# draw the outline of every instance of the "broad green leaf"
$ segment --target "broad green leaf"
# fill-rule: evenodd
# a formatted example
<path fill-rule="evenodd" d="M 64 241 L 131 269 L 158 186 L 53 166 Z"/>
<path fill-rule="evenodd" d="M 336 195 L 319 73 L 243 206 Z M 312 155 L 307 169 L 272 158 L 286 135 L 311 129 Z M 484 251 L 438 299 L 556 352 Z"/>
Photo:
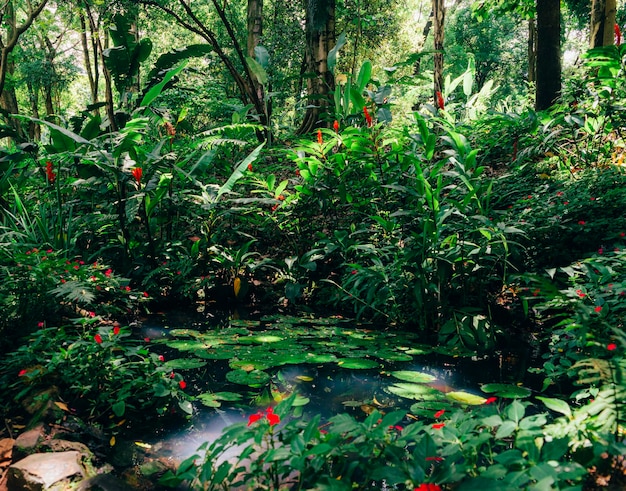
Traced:
<path fill-rule="evenodd" d="M 571 409 L 567 402 L 556 398 L 540 397 L 538 395 L 537 399 L 541 400 L 550 410 L 557 412 L 566 416 L 571 417 L 572 413 L 571 414 Z"/>
<path fill-rule="evenodd" d="M 169 81 L 175 76 L 183 70 L 186 65 L 187 61 L 183 61 L 179 66 L 168 71 L 161 81 L 157 84 L 152 87 L 144 96 L 140 104 L 140 107 L 146 107 L 150 105 L 160 94 Z"/>
<path fill-rule="evenodd" d="M 524 387 L 508 384 L 493 383 L 491 384 L 485 384 L 481 386 L 481 391 L 488 393 L 492 393 L 500 397 L 507 398 L 525 398 L 531 396 L 531 390 Z"/>
<path fill-rule="evenodd" d="M 248 56 L 246 57 L 246 61 L 250 70 L 252 74 L 257 80 L 261 85 L 266 86 L 268 82 L 268 77 L 267 73 L 261 64 L 257 60 L 253 58 Z"/>
<path fill-rule="evenodd" d="M 446 392 L 446 397 L 456 402 L 459 402 L 463 404 L 474 405 L 480 405 L 485 403 L 486 399 L 483 397 L 478 395 L 463 391 L 452 391 L 447 393 Z"/>
<path fill-rule="evenodd" d="M 333 72 L 336 65 L 339 50 L 345 45 L 347 40 L 345 31 L 338 36 L 336 45 L 328 52 L 327 61 L 327 66 L 329 71 Z"/>
<path fill-rule="evenodd" d="M 400 371 L 395 371 L 391 372 L 391 375 L 401 380 L 414 383 L 426 383 L 433 382 L 437 378 L 431 374 L 420 372 L 414 371 L 402 370 Z"/>
<path fill-rule="evenodd" d="M 265 143 L 262 143 L 254 149 L 236 168 L 229 178 L 219 189 L 217 193 L 217 199 L 222 195 L 231 191 L 237 181 L 242 177 L 244 172 L 250 164 L 258 158 L 259 154 Z"/>

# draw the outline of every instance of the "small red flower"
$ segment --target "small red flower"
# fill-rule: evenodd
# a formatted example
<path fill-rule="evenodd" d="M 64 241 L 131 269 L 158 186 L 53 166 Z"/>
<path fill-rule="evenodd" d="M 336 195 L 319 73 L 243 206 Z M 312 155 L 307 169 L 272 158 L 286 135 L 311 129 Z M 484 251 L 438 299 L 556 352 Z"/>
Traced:
<path fill-rule="evenodd" d="M 252 172 L 253 171 L 253 167 L 251 163 L 247 166 L 248 171 Z"/>
<path fill-rule="evenodd" d="M 600 306 L 596 306 L 594 309 L 595 312 L 598 313 L 602 311 L 602 307 Z"/>
<path fill-rule="evenodd" d="M 440 429 L 444 427 L 445 425 L 445 423 L 436 423 L 432 425 L 433 430 L 434 429 Z"/>
<path fill-rule="evenodd" d="M 626 235 L 626 233 L 624 232 L 622 232 L 618 235 L 622 238 L 624 238 Z"/>
<path fill-rule="evenodd" d="M 579 289 L 577 291 L 576 289 L 576 294 L 577 294 L 579 298 L 583 298 L 587 295 Z"/>
<path fill-rule="evenodd" d="M 179 384 L 180 389 L 184 390 L 185 389 L 187 385 L 185 381 L 184 380 L 180 380 L 178 386 Z"/>
<path fill-rule="evenodd" d="M 158 361 L 164 362 L 165 360 L 165 359 L 164 355 L 159 355 L 158 359 L 160 360 Z"/>
<path fill-rule="evenodd" d="M 339 123 L 336 119 L 333 124 L 333 128 L 336 133 L 340 132 L 339 131 Z"/>
<path fill-rule="evenodd" d="M 582 226 L 583 226 L 587 223 L 583 220 L 579 220 L 581 221 L 578 221 L 578 224 Z"/>
<path fill-rule="evenodd" d="M 371 115 L 369 113 L 367 107 L 364 107 L 363 110 L 367 125 L 368 128 L 372 126 L 373 124 L 373 119 Z"/>
<path fill-rule="evenodd" d="M 143 292 L 143 297 L 148 298 L 149 296 L 148 292 L 143 291 L 145 292 Z"/>
<path fill-rule="evenodd" d="M 608 351 L 612 351 L 616 349 L 617 349 L 617 345 L 614 343 L 609 343 L 606 347 Z"/>
<path fill-rule="evenodd" d="M 497 401 L 497 398 L 492 396 L 492 397 L 487 398 L 484 403 L 486 405 L 491 404 Z"/>
<path fill-rule="evenodd" d="M 27 374 L 27 370 L 25 369 L 23 369 L 19 371 L 18 376 L 19 377 L 21 377 Z"/>
<path fill-rule="evenodd" d="M 113 333 L 114 335 L 118 335 L 120 332 L 120 327 L 116 325 L 116 326 L 113 327 Z"/>
<path fill-rule="evenodd" d="M 614 24 L 614 28 L 615 44 L 616 46 L 620 46 L 621 44 L 621 30 L 618 24 Z"/>
<path fill-rule="evenodd" d="M 437 106 L 439 110 L 444 110 L 445 107 L 444 100 L 442 93 L 440 91 L 436 91 Z"/>
<path fill-rule="evenodd" d="M 249 416 L 247 425 L 248 427 L 252 425 L 254 423 L 260 420 L 263 416 L 263 414 L 261 413 L 257 413 Z"/>
<path fill-rule="evenodd" d="M 48 182 L 53 183 L 55 183 L 54 182 L 56 178 L 56 174 L 53 169 L 53 164 L 51 161 L 47 161 L 46 164 L 46 174 Z"/>
<path fill-rule="evenodd" d="M 138 185 L 139 183 L 140 185 L 143 172 L 142 168 L 140 167 L 134 167 L 131 171 L 131 173 L 135 179 Z"/>
<path fill-rule="evenodd" d="M 446 410 L 442 409 L 438 411 L 434 414 L 435 419 L 436 418 L 440 418 L 445 412 L 445 411 Z"/>
<path fill-rule="evenodd" d="M 96 334 L 94 337 L 94 341 L 98 344 L 101 344 L 103 342 L 102 338 L 100 334 Z"/>
<path fill-rule="evenodd" d="M 112 273 L 112 268 L 111 270 L 110 268 L 106 270 L 104 274 L 105 274 L 106 277 L 110 277 Z"/>
<path fill-rule="evenodd" d="M 443 457 L 435 456 L 431 456 L 433 457 L 426 457 L 425 461 L 432 461 L 439 462 L 444 460 Z"/>
<path fill-rule="evenodd" d="M 150 342 L 150 338 L 149 337 L 145 337 L 144 340 L 146 342 Z"/>
<path fill-rule="evenodd" d="M 414 491 L 441 491 L 441 487 L 439 485 L 431 483 L 423 483 L 419 486 L 415 488 L 414 487 Z"/>
<path fill-rule="evenodd" d="M 267 418 L 270 426 L 273 426 L 279 423 L 280 421 L 280 417 L 272 412 L 267 414 Z"/>
<path fill-rule="evenodd" d="M 38 322 L 37 326 L 41 328 L 44 327 L 45 323 L 43 321 L 39 321 L 41 322 Z"/>
<path fill-rule="evenodd" d="M 323 136 L 320 128 L 319 130 L 318 128 L 317 133 L 317 140 L 318 144 L 322 145 L 323 143 Z"/>
<path fill-rule="evenodd" d="M 604 251 L 603 252 L 603 248 L 599 248 L 598 250 L 598 254 L 602 255 Z"/>

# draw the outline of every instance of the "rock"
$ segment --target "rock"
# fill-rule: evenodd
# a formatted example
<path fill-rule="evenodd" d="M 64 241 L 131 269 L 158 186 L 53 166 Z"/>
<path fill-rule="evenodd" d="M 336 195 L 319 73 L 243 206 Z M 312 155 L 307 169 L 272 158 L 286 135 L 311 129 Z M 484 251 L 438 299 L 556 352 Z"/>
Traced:
<path fill-rule="evenodd" d="M 44 440 L 46 433 L 44 425 L 40 423 L 33 428 L 19 435 L 16 439 L 13 448 L 13 460 L 16 461 L 26 456 L 36 452 L 40 443 Z"/>
<path fill-rule="evenodd" d="M 7 475 L 7 491 L 44 491 L 52 489 L 54 485 L 62 481 L 66 482 L 77 479 L 83 479 L 85 472 L 81 464 L 81 453 L 76 451 L 32 454 L 10 466 Z M 63 489 L 61 486 L 56 489 Z"/>
<path fill-rule="evenodd" d="M 85 444 L 78 442 L 66 440 L 58 439 L 52 439 L 45 443 L 45 447 L 49 448 L 53 452 L 59 452 L 74 451 L 78 452 L 82 455 L 84 459 L 93 459 L 93 454 L 89 448 Z"/>

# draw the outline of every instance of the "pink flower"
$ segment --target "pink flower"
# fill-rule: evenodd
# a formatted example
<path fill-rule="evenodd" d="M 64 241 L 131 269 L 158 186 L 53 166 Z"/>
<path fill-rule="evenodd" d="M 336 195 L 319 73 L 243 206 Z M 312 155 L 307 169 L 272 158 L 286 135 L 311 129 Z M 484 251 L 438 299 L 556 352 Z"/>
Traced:
<path fill-rule="evenodd" d="M 39 321 L 41 322 L 38 322 L 37 326 L 40 328 L 44 327 L 45 323 L 43 321 Z"/>
<path fill-rule="evenodd" d="M 164 355 L 159 355 L 158 359 L 160 360 L 158 361 L 164 362 L 165 360 L 165 359 Z"/>
<path fill-rule="evenodd" d="M 146 342 L 150 342 L 150 338 L 149 337 L 145 337 L 144 340 Z"/>
<path fill-rule="evenodd" d="M 578 223 L 579 225 L 583 226 L 587 223 L 583 220 L 579 220 Z"/>
<path fill-rule="evenodd" d="M 112 273 L 112 268 L 111 270 L 110 268 L 106 270 L 104 274 L 105 274 L 106 277 L 110 277 Z"/>

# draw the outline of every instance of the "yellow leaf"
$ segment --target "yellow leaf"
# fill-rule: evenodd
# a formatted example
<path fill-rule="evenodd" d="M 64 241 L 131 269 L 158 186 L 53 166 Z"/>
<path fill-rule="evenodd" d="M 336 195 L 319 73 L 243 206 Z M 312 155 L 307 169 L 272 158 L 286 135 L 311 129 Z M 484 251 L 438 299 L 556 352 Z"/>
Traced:
<path fill-rule="evenodd" d="M 109 443 L 110 443 L 110 446 L 115 446 L 116 442 L 116 440 L 115 436 L 112 436 Z"/>
<path fill-rule="evenodd" d="M 303 375 L 299 375 L 295 377 L 297 379 L 304 382 L 310 382 L 314 380 L 314 378 L 310 376 Z"/>
<path fill-rule="evenodd" d="M 241 287 L 241 279 L 238 277 L 234 279 L 234 283 L 233 286 L 235 297 L 238 297 Z"/>
<path fill-rule="evenodd" d="M 65 403 L 57 401 L 55 401 L 55 405 L 64 411 L 69 412 L 69 408 L 68 407 Z"/>
<path fill-rule="evenodd" d="M 134 441 L 135 445 L 141 448 L 149 449 L 153 446 L 152 445 L 142 442 L 138 441 Z"/>

